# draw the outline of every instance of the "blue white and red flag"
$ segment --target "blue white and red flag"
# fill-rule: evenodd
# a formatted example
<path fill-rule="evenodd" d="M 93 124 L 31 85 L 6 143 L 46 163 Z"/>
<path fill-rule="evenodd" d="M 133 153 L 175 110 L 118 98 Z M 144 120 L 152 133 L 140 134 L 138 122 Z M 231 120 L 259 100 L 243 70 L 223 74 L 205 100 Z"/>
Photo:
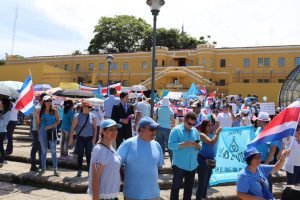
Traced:
<path fill-rule="evenodd" d="M 203 86 L 200 90 L 200 94 L 206 96 L 207 95 L 207 91 L 205 86 Z"/>
<path fill-rule="evenodd" d="M 248 144 L 248 147 L 253 146 L 257 146 L 262 143 L 280 140 L 283 138 L 293 135 L 295 132 L 298 124 L 300 112 L 300 99 L 297 100 L 290 105 L 272 120 L 262 131 L 258 136 Z"/>
<path fill-rule="evenodd" d="M 34 91 L 33 87 L 32 80 L 31 76 L 28 76 L 23 84 L 23 85 L 20 91 L 20 95 L 19 98 L 16 103 L 16 109 L 20 111 L 27 116 L 34 112 L 34 104 L 35 100 Z"/>

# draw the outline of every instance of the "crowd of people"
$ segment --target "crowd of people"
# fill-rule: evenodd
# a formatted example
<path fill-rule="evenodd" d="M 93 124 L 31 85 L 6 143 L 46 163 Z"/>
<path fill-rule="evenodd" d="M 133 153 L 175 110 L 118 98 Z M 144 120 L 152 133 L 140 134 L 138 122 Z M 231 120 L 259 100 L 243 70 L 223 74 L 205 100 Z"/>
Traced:
<path fill-rule="evenodd" d="M 217 144 L 222 128 L 228 127 L 251 126 L 255 129 L 255 135 L 259 135 L 271 119 L 268 113 L 260 111 L 257 97 L 249 96 L 244 99 L 239 95 L 228 98 L 216 97 L 208 104 L 201 100 L 179 102 L 163 97 L 157 104 L 151 119 L 149 99 L 140 93 L 134 102 L 130 102 L 128 93 L 121 92 L 119 98 L 115 89 L 111 88 L 108 96 L 104 101 L 103 107 L 93 105 L 83 99 L 79 104 L 69 100 L 64 101 L 61 108 L 55 108 L 52 104 L 52 97 L 46 94 L 41 94 L 35 107 L 31 122 L 31 134 L 33 141 L 30 157 L 31 165 L 30 170 L 44 175 L 46 168 L 46 160 L 48 149 L 50 149 L 52 159 L 54 175 L 59 176 L 57 149 L 58 132 L 60 132 L 60 159 L 73 159 L 69 154 L 70 149 L 74 149 L 72 154 L 77 155 L 77 177 L 82 176 L 84 154 L 89 168 L 89 182 L 88 193 L 95 199 L 117 199 L 122 181 L 124 197 L 128 200 L 149 199 L 153 200 L 160 199 L 160 191 L 158 181 L 159 170 L 164 164 L 165 151 L 167 150 L 172 166 L 173 175 L 170 199 L 175 200 L 179 199 L 179 189 L 184 188 L 183 199 L 187 200 L 191 199 L 196 173 L 198 173 L 198 182 L 196 194 L 196 200 L 207 199 L 207 192 L 210 178 L 216 165 L 216 154 Z M 264 143 L 254 148 L 248 148 L 244 153 L 246 167 L 239 172 L 237 183 L 237 196 L 241 199 L 272 199 L 272 178 L 270 174 L 275 173 L 282 168 L 287 172 L 287 185 L 300 184 L 300 134 L 299 125 L 295 136 L 269 143 Z M 13 151 L 12 136 L 17 120 L 13 102 L 7 99 L 2 99 L 0 105 L 0 165 L 2 166 L 5 152 L 10 155 Z M 6 151 L 4 151 L 3 142 L 6 135 L 8 141 Z M 36 167 L 36 156 L 37 152 L 40 159 L 40 166 Z M 281 108 L 276 108 L 278 114 Z"/>

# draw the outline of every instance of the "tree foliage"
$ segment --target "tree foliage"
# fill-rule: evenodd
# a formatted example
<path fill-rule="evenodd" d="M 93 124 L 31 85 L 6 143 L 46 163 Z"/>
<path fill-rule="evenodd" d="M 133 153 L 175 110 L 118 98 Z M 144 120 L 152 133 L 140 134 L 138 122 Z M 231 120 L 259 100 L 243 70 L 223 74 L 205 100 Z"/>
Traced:
<path fill-rule="evenodd" d="M 95 28 L 95 34 L 94 38 L 90 41 L 90 45 L 87 50 L 91 53 L 104 53 L 131 52 L 139 50 L 145 36 L 145 33 L 151 29 L 151 26 L 144 21 L 143 19 L 132 16 L 124 15 L 120 15 L 113 18 L 109 17 L 102 17 L 99 21 Z"/>
<path fill-rule="evenodd" d="M 5 64 L 5 60 L 4 59 L 0 59 L 0 65 L 4 65 Z"/>
<path fill-rule="evenodd" d="M 147 51 L 151 50 L 152 44 L 152 28 L 150 24 L 146 23 L 143 19 L 134 17 L 134 16 L 121 15 L 113 18 L 109 17 L 103 17 L 99 20 L 97 25 L 95 27 L 95 36 L 90 42 L 88 49 L 90 54 L 103 53 L 133 52 L 142 50 L 143 51 Z M 157 37 L 156 46 L 163 46 L 167 47 L 172 50 L 175 49 L 191 49 L 196 48 L 198 44 L 204 44 L 208 43 L 212 36 L 208 35 L 206 37 L 202 36 L 198 39 L 191 36 L 182 30 L 177 29 L 173 28 L 169 29 L 163 28 L 158 28 L 156 34 L 157 32 Z M 214 41 L 213 44 L 217 44 Z"/>
<path fill-rule="evenodd" d="M 74 50 L 72 53 L 72 55 L 82 55 L 82 52 L 79 50 Z"/>

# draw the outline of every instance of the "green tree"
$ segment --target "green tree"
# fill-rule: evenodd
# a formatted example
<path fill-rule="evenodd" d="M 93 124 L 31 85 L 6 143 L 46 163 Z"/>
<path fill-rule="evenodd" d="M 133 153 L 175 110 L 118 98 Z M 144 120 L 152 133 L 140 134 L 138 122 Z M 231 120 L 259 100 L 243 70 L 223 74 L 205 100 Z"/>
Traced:
<path fill-rule="evenodd" d="M 133 16 L 123 15 L 112 17 L 102 17 L 98 22 L 96 26 L 94 31 L 95 35 L 93 39 L 91 40 L 89 45 L 88 50 L 90 54 L 101 53 L 108 53 L 129 52 L 133 52 L 139 50 L 147 32 L 151 31 L 151 26 L 142 19 Z"/>
<path fill-rule="evenodd" d="M 5 60 L 4 59 L 0 59 L 0 65 L 4 65 L 5 64 Z"/>

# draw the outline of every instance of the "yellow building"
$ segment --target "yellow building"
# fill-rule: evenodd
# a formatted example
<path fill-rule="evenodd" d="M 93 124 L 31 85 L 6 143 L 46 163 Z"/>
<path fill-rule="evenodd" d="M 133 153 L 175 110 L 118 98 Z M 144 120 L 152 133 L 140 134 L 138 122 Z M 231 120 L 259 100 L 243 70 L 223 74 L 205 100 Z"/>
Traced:
<path fill-rule="evenodd" d="M 199 45 L 197 49 L 185 50 L 169 50 L 165 47 L 157 47 L 156 56 L 156 80 L 155 85 L 156 89 L 165 89 L 173 91 L 180 90 L 187 90 L 193 81 L 197 85 L 205 85 L 209 91 L 219 89 L 218 92 L 225 94 L 241 94 L 244 96 L 248 94 L 255 94 L 261 97 L 267 96 L 268 100 L 277 102 L 279 91 L 282 83 L 289 73 L 295 66 L 300 65 L 300 45 L 280 46 L 243 47 L 225 48 L 216 48 L 212 45 Z M 23 81 L 28 73 L 28 68 L 30 68 L 32 73 L 34 83 L 50 83 L 53 87 L 58 86 L 60 82 L 76 82 L 80 81 L 88 85 L 96 86 L 98 81 L 103 85 L 106 85 L 108 80 L 108 64 L 106 58 L 106 54 L 98 55 L 77 55 L 49 56 L 22 58 L 12 56 L 8 56 L 5 65 L 1 66 L 0 80 L 14 80 Z M 138 84 L 142 84 L 150 89 L 151 85 L 151 52 L 136 52 L 134 53 L 125 53 L 113 54 L 114 59 L 110 69 L 110 82 L 116 82 L 121 81 L 123 86 L 128 86 Z"/>

